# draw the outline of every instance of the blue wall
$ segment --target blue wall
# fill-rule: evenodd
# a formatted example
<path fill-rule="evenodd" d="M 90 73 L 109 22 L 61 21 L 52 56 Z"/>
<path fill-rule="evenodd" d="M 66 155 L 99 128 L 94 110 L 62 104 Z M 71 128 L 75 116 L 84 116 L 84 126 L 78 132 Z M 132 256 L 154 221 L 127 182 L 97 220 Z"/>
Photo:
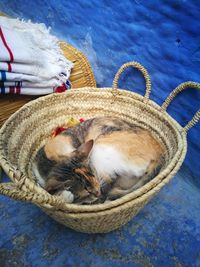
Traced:
<path fill-rule="evenodd" d="M 200 214 L 199 210 L 200 166 L 200 144 L 199 140 L 200 122 L 188 133 L 188 151 L 184 166 L 175 179 L 149 204 L 145 208 L 134 220 L 120 230 L 110 234 L 90 236 L 76 233 L 57 224 L 47 217 L 37 208 L 29 205 L 16 202 L 3 197 L 0 206 L 1 211 L 0 246 L 0 259 L 11 258 L 10 263 L 5 266 L 10 266 L 15 255 L 19 267 L 28 262 L 31 266 L 63 266 L 167 266 L 200 266 Z M 152 99 L 161 104 L 169 93 L 180 83 L 189 80 L 200 82 L 200 4 L 198 0 L 166 0 L 160 1 L 154 0 L 126 0 L 119 2 L 113 0 L 101 1 L 96 0 L 80 1 L 49 0 L 42 1 L 0 0 L 0 10 L 14 17 L 30 19 L 34 22 L 43 22 L 52 28 L 52 32 L 60 38 L 72 44 L 86 54 L 92 66 L 99 87 L 111 86 L 114 75 L 120 66 L 125 62 L 133 60 L 138 61 L 148 69 L 152 79 Z M 173 102 L 168 112 L 184 126 L 200 106 L 200 92 L 189 90 L 179 96 Z M 120 87 L 144 94 L 144 82 L 140 75 L 137 71 L 129 70 L 122 76 Z"/>

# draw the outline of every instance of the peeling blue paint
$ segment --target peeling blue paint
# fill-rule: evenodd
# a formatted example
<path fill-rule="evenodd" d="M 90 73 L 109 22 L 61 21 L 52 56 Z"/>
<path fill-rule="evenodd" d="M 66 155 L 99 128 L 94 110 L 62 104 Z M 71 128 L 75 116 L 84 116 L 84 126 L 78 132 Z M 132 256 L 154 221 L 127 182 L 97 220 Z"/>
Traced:
<path fill-rule="evenodd" d="M 184 166 L 175 178 L 130 222 L 120 229 L 108 234 L 92 235 L 77 233 L 55 222 L 42 212 L 38 207 L 28 204 L 15 201 L 2 196 L 0 198 L 0 265 L 5 267 L 20 266 L 106 266 L 200 266 L 200 167 L 199 161 L 200 155 L 200 145 L 199 141 L 200 123 L 188 133 L 188 151 Z M 199 34 L 200 24 L 200 8 L 198 0 L 169 0 L 161 1 L 127 0 L 119 2 L 113 1 L 82 0 L 72 1 L 57 0 L 41 1 L 12 1 L 0 0 L 0 10 L 14 17 L 30 19 L 36 22 L 43 22 L 47 25 L 52 27 L 52 31 L 60 38 L 67 41 L 85 53 L 89 59 L 94 70 L 97 81 L 99 87 L 111 86 L 113 78 L 117 70 L 124 62 L 134 60 L 139 61 L 148 69 L 152 79 L 152 99 L 161 104 L 172 89 L 182 82 L 187 80 L 200 81 L 199 73 L 200 69 L 200 38 Z M 173 101 L 169 113 L 184 126 L 199 107 L 200 99 L 200 93 L 194 90 L 189 90 Z M 120 87 L 144 94 L 144 82 L 140 75 L 137 71 L 129 70 L 121 76 Z"/>

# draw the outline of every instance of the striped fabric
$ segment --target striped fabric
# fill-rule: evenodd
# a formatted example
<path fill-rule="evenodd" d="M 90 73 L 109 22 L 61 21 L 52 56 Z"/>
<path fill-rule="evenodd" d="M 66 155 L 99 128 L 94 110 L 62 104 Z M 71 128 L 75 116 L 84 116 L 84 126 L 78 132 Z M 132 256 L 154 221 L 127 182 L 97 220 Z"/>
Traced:
<path fill-rule="evenodd" d="M 42 24 L 34 24 L 30 22 L 26 22 L 15 19 L 0 17 L 0 94 L 5 94 L 9 93 L 14 94 L 41 95 L 57 92 L 62 92 L 71 87 L 69 79 L 70 74 L 73 64 L 65 58 L 59 46 L 57 38 L 49 34 L 49 29 L 48 29 Z"/>

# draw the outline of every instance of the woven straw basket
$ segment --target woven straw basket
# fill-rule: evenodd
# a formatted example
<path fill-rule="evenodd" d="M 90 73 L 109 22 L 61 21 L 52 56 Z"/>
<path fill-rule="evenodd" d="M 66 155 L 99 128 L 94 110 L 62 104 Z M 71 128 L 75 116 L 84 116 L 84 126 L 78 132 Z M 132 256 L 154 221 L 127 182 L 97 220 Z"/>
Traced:
<path fill-rule="evenodd" d="M 0 164 L 13 182 L 0 184 L 0 193 L 19 200 L 32 202 L 40 207 L 49 215 L 59 222 L 78 231 L 89 233 L 99 233 L 108 232 L 120 227 L 129 221 L 177 172 L 183 162 L 187 148 L 187 143 L 186 139 L 187 131 L 200 119 L 200 111 L 198 111 L 190 122 L 183 128 L 165 111 L 172 100 L 178 93 L 187 88 L 192 87 L 200 89 L 200 84 L 192 82 L 187 82 L 180 85 L 173 91 L 161 106 L 150 100 L 151 82 L 148 74 L 144 67 L 135 62 L 130 62 L 121 67 L 115 77 L 112 88 L 83 88 L 75 90 L 70 90 L 65 93 L 46 96 L 28 103 L 9 118 L 0 131 Z M 31 170 L 32 161 L 38 150 L 46 141 L 53 129 L 64 123 L 71 117 L 81 118 L 79 117 L 89 118 L 102 115 L 109 115 L 118 117 L 147 129 L 152 133 L 163 146 L 165 150 L 165 165 L 157 176 L 152 180 L 139 189 L 123 197 L 108 203 L 92 205 L 83 205 L 69 204 L 65 202 L 58 196 L 53 196 L 48 193 L 37 184 Z M 146 81 L 146 93 L 144 97 L 138 94 L 125 90 L 117 89 L 119 76 L 129 66 L 134 67 L 141 71 Z"/>

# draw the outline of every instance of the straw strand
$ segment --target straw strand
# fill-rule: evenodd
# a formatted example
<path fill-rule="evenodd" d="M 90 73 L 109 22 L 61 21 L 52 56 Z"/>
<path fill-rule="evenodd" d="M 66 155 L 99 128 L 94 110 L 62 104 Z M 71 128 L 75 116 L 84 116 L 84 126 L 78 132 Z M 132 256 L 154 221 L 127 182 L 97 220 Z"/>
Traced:
<path fill-rule="evenodd" d="M 200 83 L 189 81 L 182 83 L 173 90 L 161 106 L 162 110 L 166 110 L 171 102 L 176 96 L 176 95 L 185 90 L 189 88 L 193 88 L 199 90 L 200 90 Z M 186 132 L 191 128 L 199 121 L 200 117 L 200 108 L 195 114 L 192 119 L 188 122 L 184 128 L 183 128 Z"/>
<path fill-rule="evenodd" d="M 151 90 L 151 80 L 147 70 L 143 67 L 140 63 L 132 61 L 133 62 L 129 62 L 122 65 L 116 74 L 114 79 L 113 82 L 112 88 L 116 90 L 118 87 L 118 82 L 121 75 L 124 71 L 126 68 L 131 67 L 138 69 L 143 75 L 145 79 L 146 83 L 146 92 L 144 98 L 149 99 L 150 94 Z"/>

